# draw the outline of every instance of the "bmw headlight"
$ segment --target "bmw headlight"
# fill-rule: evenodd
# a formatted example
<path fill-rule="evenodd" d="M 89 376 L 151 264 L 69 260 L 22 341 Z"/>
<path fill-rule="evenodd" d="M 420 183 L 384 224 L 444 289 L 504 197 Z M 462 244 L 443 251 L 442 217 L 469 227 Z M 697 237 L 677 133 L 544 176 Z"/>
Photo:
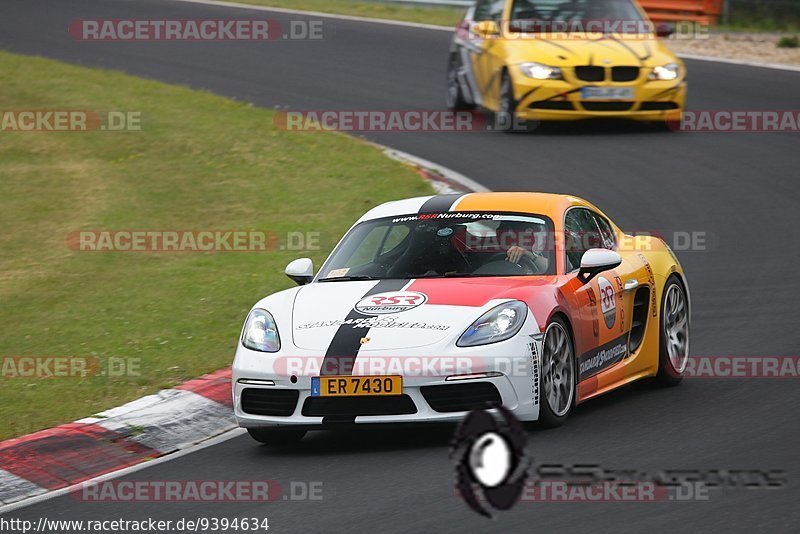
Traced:
<path fill-rule="evenodd" d="M 280 340 L 276 324 L 271 314 L 265 310 L 256 308 L 249 315 L 245 324 L 242 336 L 242 343 L 246 348 L 257 351 L 266 352 L 277 352 L 280 348 Z"/>
<path fill-rule="evenodd" d="M 495 307 L 484 314 L 463 333 L 457 342 L 457 346 L 464 347 L 483 345 L 508 340 L 519 332 L 526 318 L 527 312 L 527 305 L 520 301 L 511 301 Z"/>
<path fill-rule="evenodd" d="M 680 68 L 678 64 L 673 63 L 662 66 L 655 66 L 649 77 L 650 80 L 656 80 L 669 81 L 677 79 L 680 72 Z"/>
<path fill-rule="evenodd" d="M 555 79 L 562 79 L 561 70 L 558 68 L 532 62 L 519 64 L 519 69 L 524 75 L 538 80 Z"/>

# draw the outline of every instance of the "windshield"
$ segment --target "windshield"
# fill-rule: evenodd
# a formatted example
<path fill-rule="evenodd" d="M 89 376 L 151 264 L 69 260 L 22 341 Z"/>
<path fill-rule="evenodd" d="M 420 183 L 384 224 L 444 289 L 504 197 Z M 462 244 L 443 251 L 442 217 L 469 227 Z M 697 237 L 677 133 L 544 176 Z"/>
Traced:
<path fill-rule="evenodd" d="M 552 222 L 545 216 L 505 213 L 443 213 L 439 214 L 417 214 L 367 221 L 355 226 L 342 241 L 319 272 L 318 281 L 327 281 L 355 279 L 415 278 L 457 276 L 508 276 L 554 274 L 555 266 L 552 235 Z"/>
<path fill-rule="evenodd" d="M 594 31 L 624 33 L 640 33 L 650 31 L 650 27 L 630 0 L 579 0 L 573 1 L 551 0 L 514 0 L 508 28 L 512 31 L 528 32 L 547 31 L 589 32 Z M 612 27 L 604 23 L 610 21 L 619 22 Z"/>

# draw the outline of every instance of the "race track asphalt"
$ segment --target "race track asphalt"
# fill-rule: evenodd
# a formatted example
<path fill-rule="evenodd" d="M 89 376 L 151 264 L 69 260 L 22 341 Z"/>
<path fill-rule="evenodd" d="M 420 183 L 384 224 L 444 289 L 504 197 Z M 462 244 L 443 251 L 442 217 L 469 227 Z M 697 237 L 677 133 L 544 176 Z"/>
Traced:
<path fill-rule="evenodd" d="M 798 380 L 788 379 L 695 379 L 665 390 L 630 388 L 580 406 L 564 428 L 530 433 L 529 451 L 536 463 L 595 464 L 617 470 L 784 470 L 789 483 L 782 489 L 729 489 L 712 492 L 708 501 L 637 503 L 521 503 L 489 522 L 475 515 L 453 495 L 453 470 L 446 451 L 452 429 L 405 429 L 315 433 L 290 452 L 263 448 L 243 436 L 131 475 L 136 480 L 275 479 L 288 488 L 290 481 L 318 481 L 323 483 L 323 500 L 268 503 L 83 503 L 64 496 L 12 512 L 8 517 L 93 519 L 267 516 L 275 532 L 335 532 L 352 531 L 425 532 L 747 531 L 796 532 L 800 529 Z M 692 355 L 789 356 L 800 354 L 797 301 L 800 297 L 798 214 L 800 199 L 800 133 L 671 133 L 624 123 L 541 128 L 530 134 L 474 133 L 374 133 L 369 138 L 459 171 L 495 190 L 532 190 L 573 193 L 596 203 L 625 230 L 706 233 L 706 250 L 677 251 L 687 273 L 693 300 Z M 129 73 L 208 90 L 263 106 L 296 109 L 418 110 L 443 108 L 444 70 L 450 34 L 440 31 L 325 18 L 324 39 L 317 41 L 182 43 L 76 42 L 67 33 L 68 22 L 80 18 L 195 19 L 250 16 L 302 20 L 302 16 L 157 0 L 2 0 L 0 46 L 14 52 L 122 70 Z M 688 61 L 691 110 L 765 110 L 800 109 L 800 73 L 701 61 Z"/>

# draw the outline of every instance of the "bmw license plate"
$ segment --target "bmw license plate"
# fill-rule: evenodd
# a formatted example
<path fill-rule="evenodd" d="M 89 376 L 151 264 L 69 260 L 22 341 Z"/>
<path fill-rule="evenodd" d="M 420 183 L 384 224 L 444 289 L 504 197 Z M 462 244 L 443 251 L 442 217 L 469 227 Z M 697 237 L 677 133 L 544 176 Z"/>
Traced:
<path fill-rule="evenodd" d="M 582 99 L 587 100 L 632 100 L 634 97 L 633 92 L 633 88 L 629 87 L 596 87 L 590 86 L 581 88 L 581 95 Z"/>
<path fill-rule="evenodd" d="M 316 397 L 359 396 L 377 396 L 402 395 L 402 376 L 333 376 L 311 377 L 311 396 Z"/>

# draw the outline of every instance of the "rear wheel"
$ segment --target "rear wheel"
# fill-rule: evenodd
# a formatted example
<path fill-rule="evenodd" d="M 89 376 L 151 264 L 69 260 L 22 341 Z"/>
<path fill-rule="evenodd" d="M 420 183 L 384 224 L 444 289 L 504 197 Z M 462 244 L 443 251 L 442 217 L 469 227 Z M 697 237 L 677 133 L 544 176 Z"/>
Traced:
<path fill-rule="evenodd" d="M 542 355 L 542 367 L 540 375 L 540 385 L 541 397 L 539 419 L 540 424 L 545 427 L 553 427 L 561 425 L 568 417 L 574 405 L 576 394 L 576 369 L 573 344 L 569 331 L 563 320 L 557 317 L 548 326 L 544 335 Z"/>
<path fill-rule="evenodd" d="M 278 447 L 291 445 L 300 442 L 306 433 L 306 430 L 301 430 L 289 428 L 248 428 L 247 430 L 250 436 L 257 441 L 265 444 Z"/>
<path fill-rule="evenodd" d="M 684 288 L 675 275 L 668 279 L 663 292 L 661 307 L 659 355 L 659 369 L 655 380 L 659 385 L 670 386 L 679 384 L 683 377 L 689 355 L 689 339 L 690 333 L 688 299 Z"/>

